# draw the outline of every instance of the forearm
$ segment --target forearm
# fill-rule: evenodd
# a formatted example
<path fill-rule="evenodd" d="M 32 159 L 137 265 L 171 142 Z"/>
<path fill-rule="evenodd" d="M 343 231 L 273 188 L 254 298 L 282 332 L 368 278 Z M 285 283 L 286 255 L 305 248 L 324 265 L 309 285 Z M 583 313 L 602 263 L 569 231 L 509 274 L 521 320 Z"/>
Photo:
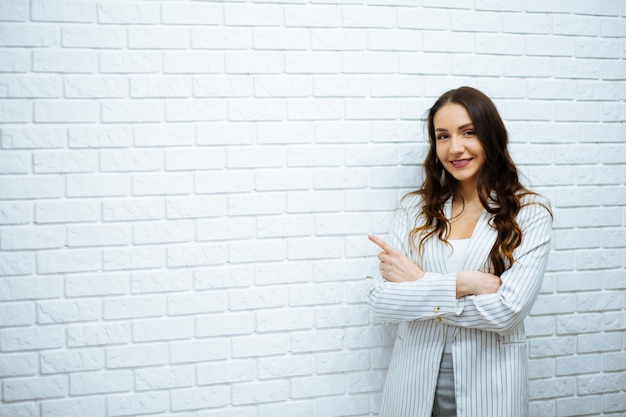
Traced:
<path fill-rule="evenodd" d="M 383 322 L 388 323 L 411 320 L 428 319 L 448 314 L 457 314 L 459 308 L 456 298 L 456 274 L 446 274 L 446 275 L 427 273 L 417 281 L 409 283 L 393 283 L 380 278 L 368 297 L 368 303 L 376 319 Z"/>

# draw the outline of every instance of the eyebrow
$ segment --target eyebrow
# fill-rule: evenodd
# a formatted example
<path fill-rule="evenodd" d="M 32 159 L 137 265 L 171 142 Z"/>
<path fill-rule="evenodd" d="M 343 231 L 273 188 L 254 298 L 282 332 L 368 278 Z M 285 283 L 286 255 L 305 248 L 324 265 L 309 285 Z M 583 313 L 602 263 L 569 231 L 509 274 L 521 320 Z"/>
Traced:
<path fill-rule="evenodd" d="M 467 123 L 460 126 L 457 128 L 460 130 L 464 129 L 468 127 L 473 126 L 473 123 L 471 122 L 469 123 Z M 447 131 L 447 129 L 443 128 L 436 128 L 435 131 Z"/>

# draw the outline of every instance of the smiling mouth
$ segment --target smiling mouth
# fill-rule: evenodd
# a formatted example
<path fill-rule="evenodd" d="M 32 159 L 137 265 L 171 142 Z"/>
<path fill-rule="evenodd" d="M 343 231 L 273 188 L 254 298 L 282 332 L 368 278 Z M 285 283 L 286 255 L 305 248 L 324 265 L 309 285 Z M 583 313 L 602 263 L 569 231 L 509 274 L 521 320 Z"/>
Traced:
<path fill-rule="evenodd" d="M 450 163 L 453 167 L 458 168 L 462 168 L 468 165 L 473 159 L 474 158 L 468 158 L 470 159 L 466 159 L 454 160 L 450 161 Z"/>

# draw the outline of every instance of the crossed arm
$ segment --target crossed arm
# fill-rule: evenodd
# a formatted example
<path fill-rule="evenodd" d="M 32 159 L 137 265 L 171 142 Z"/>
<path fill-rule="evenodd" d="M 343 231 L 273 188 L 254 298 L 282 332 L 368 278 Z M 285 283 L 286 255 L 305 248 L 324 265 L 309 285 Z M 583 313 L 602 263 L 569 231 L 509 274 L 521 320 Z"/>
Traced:
<path fill-rule="evenodd" d="M 368 237 L 383 250 L 378 256 L 381 272 L 369 297 L 369 304 L 376 318 L 386 323 L 441 317 L 444 323 L 456 326 L 492 331 L 505 335 L 515 330 L 528 314 L 540 290 L 550 248 L 552 219 L 548 210 L 537 204 L 524 207 L 517 219 L 524 233 L 522 243 L 514 253 L 517 262 L 499 277 L 479 271 L 462 271 L 450 274 L 442 274 L 426 271 L 405 255 L 409 253 L 404 233 L 408 222 L 402 215 L 398 217 L 391 235 L 393 246 L 374 236 Z"/>
<path fill-rule="evenodd" d="M 426 273 L 410 259 L 398 250 L 397 250 L 381 239 L 373 235 L 369 235 L 367 238 L 383 250 L 377 255 L 380 262 L 380 269 L 382 277 L 388 281 L 397 283 L 415 281 L 421 279 Z M 456 299 L 469 295 L 476 295 L 496 293 L 501 284 L 500 277 L 479 271 L 473 271 L 459 271 L 456 275 Z"/>

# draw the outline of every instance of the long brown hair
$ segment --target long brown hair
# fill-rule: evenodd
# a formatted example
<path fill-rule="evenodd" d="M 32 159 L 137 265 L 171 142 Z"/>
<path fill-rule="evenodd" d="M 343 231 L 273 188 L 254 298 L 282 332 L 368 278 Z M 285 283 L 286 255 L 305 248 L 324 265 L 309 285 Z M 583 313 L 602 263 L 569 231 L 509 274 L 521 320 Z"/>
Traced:
<path fill-rule="evenodd" d="M 516 216 L 523 205 L 522 196 L 532 193 L 519 183 L 518 172 L 507 149 L 508 141 L 508 133 L 494 103 L 485 94 L 471 87 L 460 87 L 443 94 L 428 111 L 427 126 L 430 147 L 424 162 L 424 181 L 420 189 L 405 196 L 420 195 L 423 201 L 419 220 L 424 223 L 418 225 L 408 234 L 413 245 L 419 234 L 420 237 L 418 249 L 422 254 L 424 242 L 435 236 L 446 243 L 450 230 L 450 222 L 445 216 L 443 210 L 445 203 L 454 196 L 459 183 L 454 177 L 446 172 L 436 155 L 434 117 L 438 110 L 447 103 L 458 103 L 466 109 L 473 124 L 476 134 L 484 149 L 486 159 L 478 175 L 478 195 L 481 203 L 487 212 L 493 215 L 491 224 L 497 231 L 497 237 L 489 255 L 490 272 L 499 276 L 515 262 L 513 251 L 521 244 L 522 232 L 516 220 Z"/>

